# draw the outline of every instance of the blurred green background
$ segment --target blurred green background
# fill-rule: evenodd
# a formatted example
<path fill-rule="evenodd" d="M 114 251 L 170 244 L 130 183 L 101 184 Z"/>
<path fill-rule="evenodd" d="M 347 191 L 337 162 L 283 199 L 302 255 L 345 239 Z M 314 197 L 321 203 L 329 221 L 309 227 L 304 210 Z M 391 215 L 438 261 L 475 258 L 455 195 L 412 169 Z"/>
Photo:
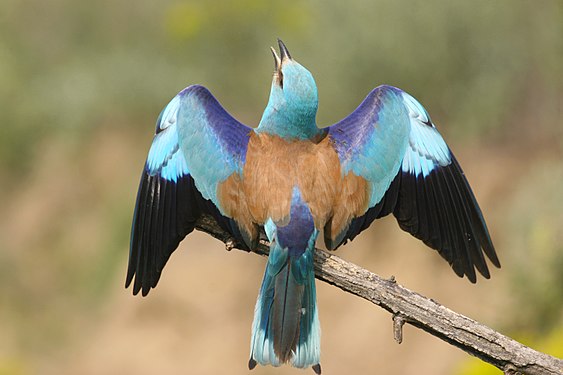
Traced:
<path fill-rule="evenodd" d="M 399 229 L 393 219 L 386 218 L 337 254 L 383 276 L 396 275 L 398 282 L 540 350 L 563 358 L 563 101 L 563 2 L 558 0 L 392 1 L 304 1 L 266 2 L 255 0 L 197 2 L 193 1 L 103 0 L 91 3 L 68 0 L 0 0 L 0 250 L 0 374 L 185 374 L 246 373 L 252 311 L 264 268 L 264 258 L 236 251 L 227 254 L 219 243 L 197 232 L 184 242 L 168 264 L 158 288 L 144 300 L 123 289 L 132 211 L 140 172 L 152 138 L 155 118 L 166 103 L 181 89 L 193 83 L 205 84 L 231 113 L 244 122 L 255 127 L 267 100 L 273 64 L 268 47 L 282 37 L 294 57 L 315 74 L 320 96 L 319 125 L 330 125 L 352 111 L 372 88 L 385 82 L 412 93 L 423 103 L 462 164 L 485 213 L 503 268 L 475 285 L 459 279 L 439 257 Z M 423 373 L 463 375 L 501 372 L 418 330 L 407 327 L 403 345 L 394 344 L 388 313 L 328 286 L 319 284 L 320 316 L 323 328 L 323 369 L 328 373 L 374 372 L 389 374 Z M 299 373 L 296 369 L 257 368 L 255 374 Z"/>

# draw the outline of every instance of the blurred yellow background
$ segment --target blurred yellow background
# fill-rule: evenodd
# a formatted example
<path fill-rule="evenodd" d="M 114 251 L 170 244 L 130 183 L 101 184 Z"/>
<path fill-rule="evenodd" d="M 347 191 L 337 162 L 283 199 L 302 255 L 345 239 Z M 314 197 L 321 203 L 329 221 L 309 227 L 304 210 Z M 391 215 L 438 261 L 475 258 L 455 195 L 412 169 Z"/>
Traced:
<path fill-rule="evenodd" d="M 330 125 L 352 111 L 372 88 L 383 83 L 399 86 L 421 100 L 463 166 L 487 219 L 503 268 L 475 285 L 458 278 L 438 255 L 399 229 L 392 217 L 382 220 L 336 254 L 385 277 L 395 275 L 398 282 L 535 348 L 563 357 L 563 28 L 563 2 L 557 0 L 391 1 L 291 1 L 269 3 L 256 0 L 195 2 L 178 0 L 148 1 L 1 0 L 0 5 L 0 329 L 0 374 L 246 374 L 252 315 L 265 264 L 264 258 L 238 251 L 226 252 L 222 244 L 199 232 L 189 236 L 172 257 L 157 288 L 145 299 L 123 289 L 132 212 L 138 181 L 159 112 L 178 91 L 193 83 L 205 84 L 235 117 L 255 127 L 267 102 L 273 64 L 268 47 L 281 37 L 291 52 L 316 78 L 320 96 L 319 125 Z M 324 373 L 433 374 L 500 374 L 498 370 L 427 334 L 406 326 L 403 345 L 394 343 L 389 313 L 323 283 L 317 284 L 322 328 L 322 362 Z M 259 367 L 252 374 L 295 374 L 300 369 Z"/>

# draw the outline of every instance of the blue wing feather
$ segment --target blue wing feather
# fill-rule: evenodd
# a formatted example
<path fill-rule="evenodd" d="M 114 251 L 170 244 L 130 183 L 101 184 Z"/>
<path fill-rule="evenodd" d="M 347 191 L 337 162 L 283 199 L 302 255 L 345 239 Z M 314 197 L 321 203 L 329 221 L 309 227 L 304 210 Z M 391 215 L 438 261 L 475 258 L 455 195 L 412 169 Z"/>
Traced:
<path fill-rule="evenodd" d="M 190 173 L 194 178 L 197 187 L 205 199 L 210 199 L 221 210 L 220 203 L 217 198 L 217 185 L 235 172 L 241 174 L 246 155 L 246 151 L 250 135 L 253 129 L 240 123 L 224 110 L 218 102 L 205 87 L 196 85 L 183 90 L 179 95 L 181 102 L 178 113 L 178 129 L 179 143 L 185 157 Z"/>
<path fill-rule="evenodd" d="M 418 101 L 404 91 L 388 86 L 380 86 L 372 91 L 355 111 L 345 119 L 328 128 L 339 157 L 344 175 L 351 172 L 366 179 L 371 190 L 371 198 L 366 212 L 362 215 L 352 219 L 344 234 L 337 237 L 342 240 L 334 246 L 352 239 L 371 224 L 373 220 L 393 212 L 401 228 L 435 249 L 448 261 L 458 276 L 466 275 L 471 282 L 476 282 L 475 267 L 486 279 L 490 275 L 483 254 L 487 256 L 495 266 L 501 267 L 480 209 L 462 170 L 449 148 L 434 126 L 427 112 Z"/>
<path fill-rule="evenodd" d="M 198 219 L 204 213 L 212 216 L 223 229 L 244 245 L 243 239 L 234 221 L 224 216 L 218 206 L 214 192 L 218 183 L 232 173 L 239 172 L 245 157 L 247 140 L 251 129 L 239 123 L 226 112 L 208 90 L 200 86 L 190 86 L 174 97 L 161 113 L 157 121 L 155 135 L 142 174 L 135 207 L 131 236 L 130 254 L 126 282 L 126 287 L 133 283 L 133 294 L 142 291 L 144 296 L 156 285 L 165 264 L 182 239 L 193 230 Z"/>
<path fill-rule="evenodd" d="M 372 91 L 352 114 L 329 128 L 329 133 L 339 157 L 342 167 L 343 174 L 353 173 L 364 178 L 369 181 L 371 189 L 369 207 L 373 207 L 380 201 L 390 185 L 398 171 L 408 142 L 409 127 L 408 122 L 408 113 L 401 99 L 401 91 L 391 86 L 380 86 Z"/>

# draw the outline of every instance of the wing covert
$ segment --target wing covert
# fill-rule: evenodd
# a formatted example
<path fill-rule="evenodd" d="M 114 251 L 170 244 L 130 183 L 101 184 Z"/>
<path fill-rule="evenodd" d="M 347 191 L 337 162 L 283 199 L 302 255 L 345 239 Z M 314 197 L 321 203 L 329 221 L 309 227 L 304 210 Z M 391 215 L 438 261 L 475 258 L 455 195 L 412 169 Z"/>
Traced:
<path fill-rule="evenodd" d="M 209 199 L 221 210 L 220 203 L 217 197 L 217 187 L 219 183 L 225 180 L 233 173 L 241 174 L 250 135 L 254 130 L 237 121 L 226 111 L 206 88 L 195 84 L 182 91 L 178 95 L 182 100 L 177 114 L 178 120 L 178 132 L 179 144 L 186 159 L 187 165 L 199 191 L 205 199 Z"/>

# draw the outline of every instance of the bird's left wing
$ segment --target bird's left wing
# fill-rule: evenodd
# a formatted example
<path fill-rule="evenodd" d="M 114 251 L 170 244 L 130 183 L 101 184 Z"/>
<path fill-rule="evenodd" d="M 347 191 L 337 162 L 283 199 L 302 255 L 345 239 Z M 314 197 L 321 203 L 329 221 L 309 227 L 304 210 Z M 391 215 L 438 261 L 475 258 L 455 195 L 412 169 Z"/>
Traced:
<path fill-rule="evenodd" d="M 129 261 L 126 282 L 127 288 L 133 280 L 133 293 L 137 294 L 141 289 L 144 296 L 156 285 L 165 264 L 182 239 L 194 229 L 197 219 L 203 214 L 212 215 L 221 227 L 242 243 L 241 235 L 235 223 L 225 216 L 217 198 L 217 185 L 233 174 L 241 173 L 251 128 L 240 123 L 225 110 L 205 87 L 194 85 L 183 90 L 166 106 L 157 120 L 156 131 L 142 174 L 135 207 L 131 236 Z"/>
<path fill-rule="evenodd" d="M 393 213 L 402 229 L 408 232 L 439 252 L 449 263 L 459 276 L 466 275 L 470 281 L 476 282 L 475 267 L 485 278 L 490 276 L 483 254 L 484 252 L 495 266 L 500 266 L 480 209 L 465 176 L 453 154 L 436 129 L 427 112 L 418 101 L 402 90 L 389 86 L 380 86 L 372 91 L 355 111 L 343 120 L 328 128 L 329 136 L 339 157 L 343 175 L 357 176 L 344 181 L 356 181 L 354 185 L 346 185 L 340 201 L 336 206 L 335 215 L 325 228 L 325 242 L 328 248 L 334 249 L 347 240 L 351 240 L 377 218 Z M 349 207 L 356 207 L 352 213 Z"/>

